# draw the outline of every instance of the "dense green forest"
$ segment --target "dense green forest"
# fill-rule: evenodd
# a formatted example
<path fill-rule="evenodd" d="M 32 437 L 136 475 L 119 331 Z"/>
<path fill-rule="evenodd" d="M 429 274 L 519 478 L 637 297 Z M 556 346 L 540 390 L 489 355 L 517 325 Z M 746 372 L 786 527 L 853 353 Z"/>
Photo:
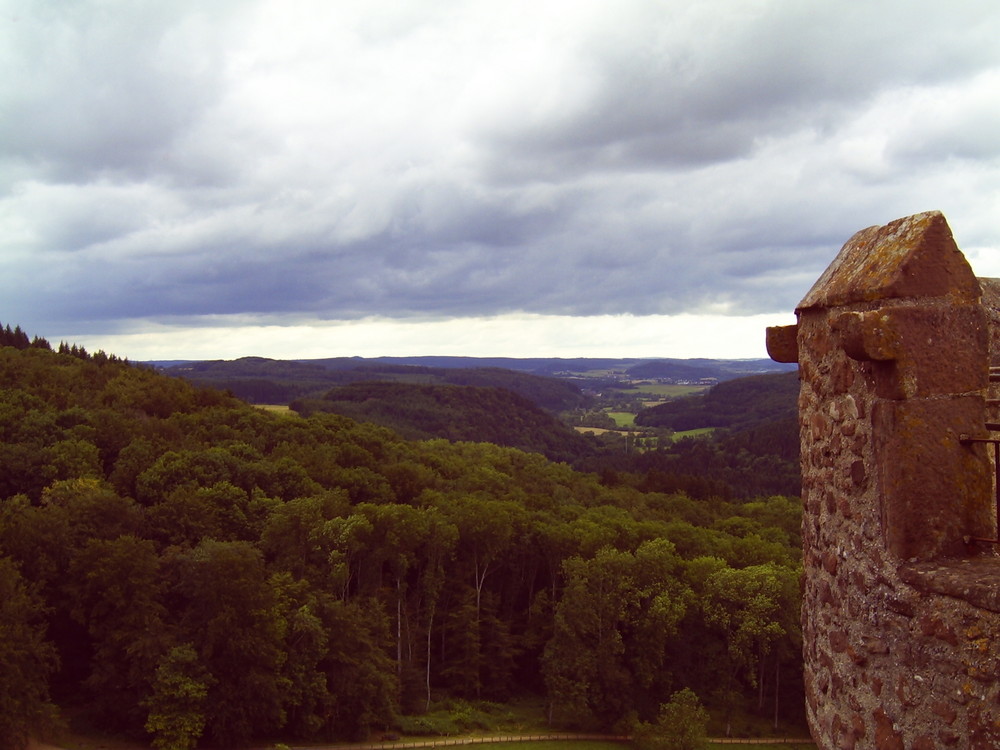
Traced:
<path fill-rule="evenodd" d="M 795 420 L 797 412 L 798 372 L 745 377 L 718 384 L 706 393 L 677 399 L 643 410 L 636 418 L 636 423 L 643 426 L 666 427 L 677 430 L 685 430 L 702 427 L 724 427 L 735 431 L 758 426 L 761 422 Z"/>
<path fill-rule="evenodd" d="M 290 404 L 291 409 L 307 416 L 317 412 L 329 412 L 388 427 L 406 439 L 444 438 L 453 441 L 485 442 L 540 453 L 553 460 L 569 462 L 596 451 L 593 443 L 524 397 L 504 388 L 466 385 L 424 385 L 383 381 L 357 383 L 333 389 L 319 399 L 297 399 Z"/>
<path fill-rule="evenodd" d="M 235 360 L 216 360 L 178 364 L 164 369 L 167 374 L 182 377 L 198 385 L 205 385 L 227 390 L 250 403 L 267 404 L 286 404 L 297 399 L 320 397 L 333 386 L 362 382 L 384 381 L 422 385 L 454 385 L 503 388 L 527 399 L 540 408 L 554 413 L 580 407 L 586 400 L 577 386 L 558 379 L 496 367 L 435 367 L 349 358 L 340 358 L 303 362 L 255 357 L 245 357 Z"/>
<path fill-rule="evenodd" d="M 533 453 L 483 442 L 404 439 L 389 429 L 328 413 L 278 415 L 255 409 L 231 396 L 72 346 L 53 347 L 7 326 L 0 339 L 0 747 L 16 747 L 61 711 L 127 737 L 150 738 L 156 748 L 188 748 L 201 739 L 216 745 L 367 737 L 372 731 L 433 732 L 427 711 L 454 701 L 504 701 L 528 694 L 546 700 L 554 725 L 625 729 L 650 718 L 680 688 L 692 689 L 720 722 L 752 712 L 798 722 L 802 712 L 798 603 L 800 509 L 797 499 L 782 496 L 736 497 L 702 487 L 692 494 L 656 486 L 656 470 L 581 472 Z"/>
<path fill-rule="evenodd" d="M 300 412 L 327 411 L 385 426 L 410 439 L 440 438 L 492 443 L 534 451 L 613 481 L 658 491 L 682 491 L 694 497 L 748 498 L 770 494 L 798 495 L 800 487 L 796 414 L 797 373 L 736 378 L 736 374 L 761 370 L 760 361 L 718 360 L 479 360 L 467 358 L 338 358 L 301 362 L 249 357 L 236 360 L 183 363 L 164 370 L 196 384 L 223 388 L 252 403 L 288 403 Z M 615 367 L 620 373 L 681 377 L 709 376 L 727 378 L 704 394 L 673 400 L 641 411 L 635 416 L 638 429 L 668 431 L 716 427 L 714 435 L 677 441 L 654 439 L 655 451 L 646 446 L 637 451 L 631 436 L 608 434 L 587 440 L 571 433 L 568 424 L 580 424 L 582 415 L 600 415 L 604 427 L 616 425 L 600 408 L 609 400 L 593 395 L 593 388 L 606 388 L 612 402 L 632 381 L 577 376 L 568 368 L 557 378 L 551 373 L 558 368 Z M 500 369 L 499 362 L 534 370 L 530 372 Z M 472 388 L 495 389 L 477 399 Z M 483 361 L 488 367 L 460 366 Z M 582 392 L 579 384 L 588 384 L 589 396 Z"/>
<path fill-rule="evenodd" d="M 703 394 L 680 398 L 640 411 L 634 420 L 638 426 L 682 430 L 700 428 L 718 428 L 710 438 L 687 438 L 656 450 L 625 454 L 605 454 L 578 461 L 577 467 L 601 472 L 650 491 L 682 491 L 693 497 L 749 498 L 769 494 L 798 495 L 800 491 L 799 444 L 797 417 L 798 373 L 792 372 L 745 377 L 720 383 Z"/>

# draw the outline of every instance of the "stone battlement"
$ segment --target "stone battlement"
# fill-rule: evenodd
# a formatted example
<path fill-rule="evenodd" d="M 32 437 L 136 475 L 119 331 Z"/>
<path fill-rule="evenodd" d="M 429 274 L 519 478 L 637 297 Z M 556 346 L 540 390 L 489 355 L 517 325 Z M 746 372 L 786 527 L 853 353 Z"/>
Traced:
<path fill-rule="evenodd" d="M 931 211 L 863 230 L 853 236 L 796 308 L 797 325 L 768 329 L 767 342 L 772 359 L 800 364 L 799 416 L 802 470 L 804 572 L 803 629 L 807 709 L 813 737 L 821 748 L 998 748 L 1000 740 L 1000 545 L 979 541 L 998 539 L 989 425 L 994 420 L 989 367 L 1000 362 L 1000 281 L 977 279 L 955 243 L 943 214 Z"/>

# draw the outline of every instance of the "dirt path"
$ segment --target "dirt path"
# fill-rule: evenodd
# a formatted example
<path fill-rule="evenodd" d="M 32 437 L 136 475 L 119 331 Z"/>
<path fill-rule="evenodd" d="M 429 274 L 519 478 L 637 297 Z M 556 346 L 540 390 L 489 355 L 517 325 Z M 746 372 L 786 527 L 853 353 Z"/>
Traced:
<path fill-rule="evenodd" d="M 38 742 L 34 740 L 30 740 L 28 746 L 28 750 L 63 750 L 62 748 L 58 748 L 54 746 Z"/>
<path fill-rule="evenodd" d="M 432 748 L 532 741 L 607 741 L 627 743 L 630 739 L 626 736 L 594 734 L 564 734 L 470 736 L 443 739 L 383 741 L 301 746 L 290 745 L 290 750 L 410 750 L 420 748 Z M 816 747 L 810 738 L 710 738 L 710 742 L 718 744 L 748 745 L 764 743 L 777 744 L 802 745 L 806 747 Z M 27 750 L 64 750 L 66 749 L 43 743 L 32 741 Z M 270 750 L 272 746 L 254 748 L 254 750 Z M 142 750 L 138 746 L 134 750 Z"/>
<path fill-rule="evenodd" d="M 605 741 L 627 743 L 631 740 L 628 736 L 589 734 L 541 734 L 534 735 L 471 736 L 443 739 L 412 741 L 391 741 L 313 746 L 299 749 L 291 745 L 291 750 L 383 750 L 448 747 L 468 745 L 523 742 L 530 741 Z M 815 745 L 811 738 L 709 738 L 709 742 L 717 744 L 749 745 L 760 744 L 777 744 L 800 745 L 814 749 Z"/>

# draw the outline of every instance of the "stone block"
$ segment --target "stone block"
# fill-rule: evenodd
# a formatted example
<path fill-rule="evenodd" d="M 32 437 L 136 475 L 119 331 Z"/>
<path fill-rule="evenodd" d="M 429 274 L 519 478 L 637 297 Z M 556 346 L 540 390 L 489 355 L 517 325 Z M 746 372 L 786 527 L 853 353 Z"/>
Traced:
<path fill-rule="evenodd" d="M 826 309 L 850 304 L 902 298 L 947 296 L 955 302 L 977 302 L 981 294 L 980 286 L 965 258 L 956 245 L 946 220 L 940 212 L 933 211 L 899 219 L 881 227 L 870 227 L 855 234 L 843 247 L 837 257 L 816 282 L 799 305 L 799 310 L 817 307 Z"/>
<path fill-rule="evenodd" d="M 905 750 L 902 736 L 897 730 L 894 724 L 883 708 L 880 707 L 873 712 L 873 717 L 875 720 L 874 747 L 878 750 Z"/>
<path fill-rule="evenodd" d="M 881 501 L 883 530 L 888 548 L 898 559 L 909 561 L 921 561 L 943 556 L 957 557 L 966 554 L 965 535 L 982 536 L 990 533 L 993 522 L 991 473 L 990 460 L 980 444 L 962 444 L 961 436 L 981 429 L 982 398 L 971 396 L 946 399 L 917 399 L 876 402 L 872 414 Z"/>
<path fill-rule="evenodd" d="M 899 399 L 974 392 L 984 393 L 988 385 L 988 367 L 987 362 L 988 338 L 985 314 L 980 306 L 920 305 L 861 312 L 846 312 L 834 317 L 832 324 L 840 337 L 845 353 L 854 360 L 874 363 L 872 369 L 876 382 L 875 395 L 880 398 Z"/>
<path fill-rule="evenodd" d="M 1000 366 L 1000 280 L 978 280 L 955 244 L 943 215 L 930 211 L 856 233 L 795 309 L 798 325 L 768 330 L 768 351 L 779 361 L 798 361 L 800 378 L 799 417 L 803 485 L 803 652 L 808 720 L 819 748 L 929 749 L 936 747 L 1000 748 L 1000 555 L 991 547 L 970 548 L 964 537 L 996 537 L 991 461 L 983 444 L 966 441 L 963 436 L 982 437 L 989 414 L 985 399 L 1000 397 L 1000 388 L 989 384 L 989 365 Z"/>
<path fill-rule="evenodd" d="M 798 363 L 798 346 L 797 339 L 798 329 L 797 325 L 768 327 L 766 331 L 766 348 L 769 355 L 775 361 L 786 363 Z"/>

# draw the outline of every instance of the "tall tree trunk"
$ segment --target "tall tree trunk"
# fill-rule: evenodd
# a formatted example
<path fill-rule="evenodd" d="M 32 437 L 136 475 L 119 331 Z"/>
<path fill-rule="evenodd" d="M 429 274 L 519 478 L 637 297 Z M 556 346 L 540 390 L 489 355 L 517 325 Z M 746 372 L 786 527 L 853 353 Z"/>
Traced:
<path fill-rule="evenodd" d="M 397 676 L 401 677 L 403 669 L 402 648 L 402 618 L 401 595 L 401 586 L 398 574 L 396 580 L 397 604 L 396 608 L 397 622 Z"/>
<path fill-rule="evenodd" d="M 779 712 L 780 678 L 780 660 L 776 658 L 775 661 L 775 666 L 774 685 L 775 689 L 774 706 L 774 729 L 777 730 L 778 726 Z"/>
<path fill-rule="evenodd" d="M 425 673 L 426 699 L 426 710 L 429 711 L 431 703 L 431 656 L 432 650 L 431 646 L 432 640 L 432 628 L 436 606 L 432 605 L 428 617 L 426 644 Z"/>
<path fill-rule="evenodd" d="M 477 642 L 479 643 L 477 657 L 476 696 L 477 700 L 481 698 L 481 676 L 480 669 L 482 650 L 482 644 L 480 639 L 481 625 L 481 605 L 482 593 L 487 575 L 490 573 L 490 561 L 488 560 L 480 566 L 478 553 L 474 558 L 475 592 L 475 626 L 477 634 Z"/>
<path fill-rule="evenodd" d="M 765 676 L 765 660 L 762 646 L 759 647 L 758 658 L 759 665 L 758 684 L 758 712 L 763 711 L 765 700 L 764 690 Z"/>

